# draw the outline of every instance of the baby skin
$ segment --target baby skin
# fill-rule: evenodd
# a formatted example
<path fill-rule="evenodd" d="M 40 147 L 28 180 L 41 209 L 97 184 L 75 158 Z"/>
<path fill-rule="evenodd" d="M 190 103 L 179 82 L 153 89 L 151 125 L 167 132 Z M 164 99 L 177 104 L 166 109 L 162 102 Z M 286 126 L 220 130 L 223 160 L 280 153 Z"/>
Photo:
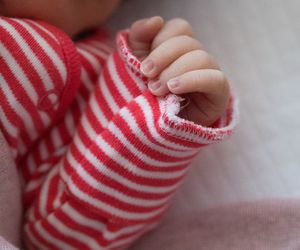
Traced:
<path fill-rule="evenodd" d="M 114 12 L 122 1 L 116 0 L 0 0 L 0 127 L 9 145 L 23 181 L 24 212 L 23 237 L 27 249 L 97 249 L 116 250 L 127 249 L 136 239 L 156 226 L 186 174 L 192 161 L 203 146 L 223 140 L 231 135 L 236 124 L 237 110 L 234 96 L 230 92 L 230 85 L 214 58 L 204 50 L 203 45 L 197 40 L 190 24 L 185 20 L 178 18 L 167 21 L 158 16 L 135 21 L 129 29 L 118 32 L 115 49 L 111 47 L 106 34 L 100 27 Z M 188 103 L 182 105 L 183 97 Z"/>
<path fill-rule="evenodd" d="M 211 126 L 224 112 L 227 106 L 229 95 L 229 84 L 224 74 L 217 63 L 211 55 L 205 51 L 200 42 L 195 38 L 192 27 L 186 20 L 177 18 L 166 22 L 160 17 L 153 17 L 140 20 L 136 22 L 131 26 L 129 38 L 129 43 L 133 52 L 142 62 L 141 69 L 142 73 L 150 79 L 148 86 L 150 90 L 154 95 L 159 96 L 165 95 L 169 92 L 176 94 L 184 94 L 190 102 L 178 115 L 179 116 L 204 126 Z M 110 16 L 120 3 L 120 0 L 89 0 L 85 1 L 77 0 L 69 0 L 65 1 L 57 0 L 33 0 L 29 1 L 17 0 L 2 0 L 0 3 L 0 14 L 6 16 L 14 17 L 31 18 L 46 21 L 59 27 L 72 37 L 74 37 L 85 30 L 95 27 L 101 24 Z"/>

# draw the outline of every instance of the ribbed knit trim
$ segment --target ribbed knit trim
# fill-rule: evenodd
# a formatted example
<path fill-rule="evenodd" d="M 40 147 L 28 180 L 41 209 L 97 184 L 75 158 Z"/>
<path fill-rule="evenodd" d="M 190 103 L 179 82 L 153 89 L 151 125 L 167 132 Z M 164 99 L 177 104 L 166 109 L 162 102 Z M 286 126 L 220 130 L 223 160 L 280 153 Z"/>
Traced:
<path fill-rule="evenodd" d="M 76 46 L 72 40 L 68 35 L 58 28 L 47 23 L 37 21 L 43 25 L 42 26 L 46 28 L 54 34 L 55 34 L 62 48 L 62 51 L 65 58 L 64 62 L 66 63 L 67 73 L 67 77 L 64 90 L 62 92 L 58 109 L 56 119 L 58 119 L 63 116 L 70 106 L 75 97 L 78 90 L 80 86 L 80 78 L 81 70 L 80 58 L 77 52 Z"/>

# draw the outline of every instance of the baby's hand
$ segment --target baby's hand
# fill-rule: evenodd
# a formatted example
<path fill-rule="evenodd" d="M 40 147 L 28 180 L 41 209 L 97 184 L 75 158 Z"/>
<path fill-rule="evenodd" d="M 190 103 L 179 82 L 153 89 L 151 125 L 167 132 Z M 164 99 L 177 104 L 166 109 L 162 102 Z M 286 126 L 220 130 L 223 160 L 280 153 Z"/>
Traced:
<path fill-rule="evenodd" d="M 185 108 L 180 111 L 179 116 L 204 126 L 210 126 L 223 114 L 226 109 L 229 97 L 229 83 L 213 57 L 206 52 L 199 41 L 195 39 L 191 25 L 186 21 L 182 19 L 173 19 L 165 23 L 161 17 L 152 17 L 154 18 L 140 20 L 134 23 L 131 27 L 129 35 L 129 43 L 134 54 L 142 61 L 141 68 L 142 73 L 150 79 L 148 87 L 154 95 L 160 96 L 171 92 L 175 94 L 183 94 L 190 99 L 190 104 Z"/>

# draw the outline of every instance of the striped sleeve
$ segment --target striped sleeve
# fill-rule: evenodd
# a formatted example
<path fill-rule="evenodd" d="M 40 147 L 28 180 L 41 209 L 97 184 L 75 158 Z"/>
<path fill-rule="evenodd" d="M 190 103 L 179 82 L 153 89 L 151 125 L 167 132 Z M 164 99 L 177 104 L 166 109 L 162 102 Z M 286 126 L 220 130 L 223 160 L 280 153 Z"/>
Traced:
<path fill-rule="evenodd" d="M 225 139 L 233 132 L 237 118 L 236 100 L 232 97 L 226 113 L 213 128 L 206 128 L 178 117 L 181 98 L 172 94 L 162 97 L 157 97 L 151 94 L 146 86 L 147 80 L 139 72 L 140 63 L 132 54 L 127 44 L 128 32 L 120 32 L 117 39 L 117 50 L 112 53 L 105 64 L 100 78 L 82 116 L 74 138 L 65 157 L 52 169 L 43 185 L 40 193 L 33 206 L 27 214 L 25 233 L 28 245 L 40 249 L 125 249 L 140 236 L 154 227 L 170 204 L 170 200 L 184 179 L 190 164 L 203 146 Z"/>
<path fill-rule="evenodd" d="M 13 155 L 15 159 L 20 158 L 26 154 L 31 146 L 53 123 L 57 119 L 59 115 L 63 114 L 73 98 L 79 84 L 76 80 L 79 76 L 80 72 L 76 49 L 71 40 L 62 32 L 54 27 L 42 22 L 20 19 L 0 17 L 0 128 L 3 132 L 12 150 Z M 67 96 L 63 94 L 65 91 L 69 92 Z"/>

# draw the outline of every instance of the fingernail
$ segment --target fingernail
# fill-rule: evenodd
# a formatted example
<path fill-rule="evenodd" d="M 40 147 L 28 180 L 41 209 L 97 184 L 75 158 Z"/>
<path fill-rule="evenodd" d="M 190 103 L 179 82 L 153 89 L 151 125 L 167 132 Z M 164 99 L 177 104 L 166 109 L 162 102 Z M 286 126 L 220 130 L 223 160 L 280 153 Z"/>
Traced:
<path fill-rule="evenodd" d="M 152 60 L 150 59 L 146 59 L 146 60 L 142 62 L 141 66 L 141 70 L 143 74 L 147 75 L 152 72 L 154 68 L 154 64 Z"/>
<path fill-rule="evenodd" d="M 178 78 L 174 78 L 176 79 L 172 79 L 167 82 L 168 87 L 172 89 L 178 88 L 180 84 L 180 82 Z"/>
<path fill-rule="evenodd" d="M 152 22 L 156 17 L 150 17 L 146 22 L 147 24 L 151 24 Z"/>
<path fill-rule="evenodd" d="M 152 24 L 152 22 L 158 20 L 163 19 L 159 16 L 152 16 L 154 17 L 150 17 L 147 21 L 147 24 Z"/>
<path fill-rule="evenodd" d="M 154 91 L 160 88 L 161 84 L 161 81 L 159 80 L 155 80 L 157 81 L 150 81 L 148 85 L 151 90 Z"/>

